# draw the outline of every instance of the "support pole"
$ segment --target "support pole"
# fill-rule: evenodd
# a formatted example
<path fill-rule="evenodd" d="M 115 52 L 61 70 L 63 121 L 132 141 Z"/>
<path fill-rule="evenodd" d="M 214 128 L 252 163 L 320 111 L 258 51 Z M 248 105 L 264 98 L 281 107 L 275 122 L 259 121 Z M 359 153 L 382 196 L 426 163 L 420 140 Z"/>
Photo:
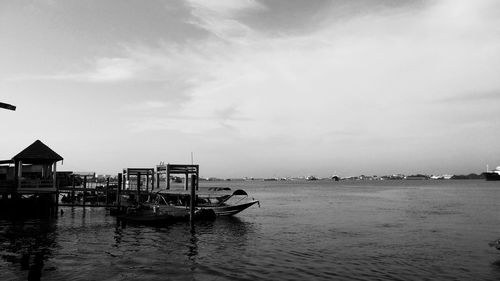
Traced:
<path fill-rule="evenodd" d="M 124 175 L 122 179 L 122 184 L 121 191 L 123 191 L 127 190 L 127 183 L 126 178 Z M 128 182 L 128 186 L 130 190 L 130 182 Z M 120 201 L 121 203 L 121 198 Z"/>
<path fill-rule="evenodd" d="M 83 204 L 81 205 L 85 206 L 86 202 L 86 188 L 87 180 L 87 176 L 84 176 L 83 183 L 83 193 L 82 202 Z"/>
<path fill-rule="evenodd" d="M 105 196 L 105 205 L 108 206 L 109 204 L 109 198 L 108 200 L 109 194 L 109 187 L 110 179 L 108 176 L 106 180 Z"/>
<path fill-rule="evenodd" d="M 72 185 L 71 196 L 71 200 L 73 207 L 75 204 L 75 175 L 70 176 L 72 177 Z"/>
<path fill-rule="evenodd" d="M 140 201 L 140 193 L 141 177 L 141 173 L 139 173 L 141 172 L 137 173 L 137 198 L 136 200 L 138 204 Z"/>
<path fill-rule="evenodd" d="M 166 180 L 167 185 L 166 189 L 169 190 L 170 190 L 170 165 L 167 165 L 167 169 Z"/>
<path fill-rule="evenodd" d="M 119 211 L 120 209 L 120 194 L 122 183 L 122 173 L 118 173 L 118 177 L 117 178 L 118 182 L 117 182 L 116 199 L 116 204 L 118 208 Z"/>
<path fill-rule="evenodd" d="M 188 191 L 189 189 L 189 174 L 187 173 L 185 173 L 185 191 Z"/>
<path fill-rule="evenodd" d="M 57 214 L 59 205 L 58 203 L 59 197 L 59 189 L 57 185 L 57 162 L 54 162 L 53 167 L 53 188 L 55 189 L 55 193 L 54 197 L 56 198 L 53 198 L 54 202 L 55 214 Z"/>
<path fill-rule="evenodd" d="M 18 161 L 18 173 L 17 177 L 18 183 L 18 187 L 17 185 L 18 191 L 21 187 L 22 179 L 22 161 Z"/>
<path fill-rule="evenodd" d="M 52 176 L 53 180 L 53 184 L 52 185 L 55 190 L 57 188 L 56 184 L 57 178 L 57 162 L 54 162 L 53 167 L 53 172 Z"/>
<path fill-rule="evenodd" d="M 198 192 L 199 188 L 199 167 L 197 164 L 196 169 L 196 189 Z"/>
<path fill-rule="evenodd" d="M 191 177 L 191 181 L 190 200 L 190 221 L 191 227 L 193 230 L 193 225 L 195 212 L 195 208 L 196 186 L 197 179 L 196 181 L 196 175 L 192 175 Z M 187 177 L 186 180 L 187 182 Z"/>
<path fill-rule="evenodd" d="M 154 170 L 152 170 L 151 181 L 151 192 L 153 192 L 155 185 L 155 174 Z"/>

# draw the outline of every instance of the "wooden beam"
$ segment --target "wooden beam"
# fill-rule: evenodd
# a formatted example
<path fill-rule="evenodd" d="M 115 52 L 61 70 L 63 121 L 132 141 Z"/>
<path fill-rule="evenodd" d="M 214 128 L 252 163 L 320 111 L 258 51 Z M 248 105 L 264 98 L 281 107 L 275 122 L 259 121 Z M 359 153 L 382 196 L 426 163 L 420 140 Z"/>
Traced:
<path fill-rule="evenodd" d="M 86 202 L 86 191 L 85 191 L 87 183 L 87 176 L 84 176 L 83 183 L 83 191 L 84 189 L 83 193 L 82 202 L 84 206 Z"/>
<path fill-rule="evenodd" d="M 141 179 L 141 175 L 140 171 L 137 175 L 137 196 L 136 200 L 138 204 L 140 201 L 140 191 Z"/>
<path fill-rule="evenodd" d="M 118 173 L 118 179 L 117 177 L 118 182 L 117 185 L 116 200 L 116 204 L 118 207 L 119 210 L 120 208 L 120 193 L 122 186 L 122 180 L 123 178 L 122 173 Z"/>
<path fill-rule="evenodd" d="M 196 195 L 196 175 L 192 175 L 191 177 L 191 181 L 190 200 L 190 219 L 191 229 L 194 230 L 194 217 L 195 213 Z M 186 176 L 186 181 L 187 183 L 188 179 Z"/>
<path fill-rule="evenodd" d="M 21 188 L 22 176 L 22 161 L 18 161 L 18 172 L 17 170 L 18 174 L 17 177 L 18 181 L 18 185 L 17 188 L 19 189 Z"/>
<path fill-rule="evenodd" d="M 170 190 L 170 165 L 167 165 L 166 180 L 167 185 L 166 189 L 169 190 Z"/>
<path fill-rule="evenodd" d="M 110 179 L 108 176 L 106 180 L 105 195 L 105 201 L 106 205 L 109 205 L 109 187 Z"/>
<path fill-rule="evenodd" d="M 75 175 L 73 175 L 71 176 L 72 180 L 72 185 L 71 198 L 73 205 L 75 202 Z"/>

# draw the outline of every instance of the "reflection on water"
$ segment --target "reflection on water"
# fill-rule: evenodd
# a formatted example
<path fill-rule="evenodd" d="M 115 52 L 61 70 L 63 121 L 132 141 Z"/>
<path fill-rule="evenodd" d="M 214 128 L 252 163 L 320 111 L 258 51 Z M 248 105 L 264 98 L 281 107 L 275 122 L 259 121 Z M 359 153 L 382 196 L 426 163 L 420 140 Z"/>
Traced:
<path fill-rule="evenodd" d="M 195 258 L 198 254 L 198 248 L 197 244 L 198 240 L 196 236 L 192 230 L 191 232 L 191 236 L 189 242 L 187 255 L 188 257 L 191 261 L 195 261 Z"/>
<path fill-rule="evenodd" d="M 57 223 L 52 219 L 34 219 L 36 220 L 18 221 L 0 221 L 0 242 L 1 240 L 0 251 L 2 260 L 10 263 L 19 270 L 15 270 L 18 276 L 27 276 L 27 280 L 40 280 L 43 271 L 56 270 L 53 268 L 44 268 L 45 262 L 51 258 L 53 254 L 53 250 L 57 247 L 56 241 L 57 229 Z"/>

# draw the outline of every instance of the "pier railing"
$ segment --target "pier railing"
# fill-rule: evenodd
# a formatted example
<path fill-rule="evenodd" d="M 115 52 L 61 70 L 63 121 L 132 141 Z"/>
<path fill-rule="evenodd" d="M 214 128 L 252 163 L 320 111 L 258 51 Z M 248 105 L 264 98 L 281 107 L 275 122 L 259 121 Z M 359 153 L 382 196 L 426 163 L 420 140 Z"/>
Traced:
<path fill-rule="evenodd" d="M 12 189 L 15 188 L 16 184 L 16 182 L 11 180 L 0 180 L 0 190 L 3 191 L 7 191 Z"/>
<path fill-rule="evenodd" d="M 23 180 L 22 179 L 20 188 L 52 188 L 53 186 L 53 180 L 49 179 L 35 179 L 33 180 Z"/>
<path fill-rule="evenodd" d="M 38 193 L 51 192 L 55 192 L 56 190 L 53 185 L 53 180 L 51 179 L 39 179 L 27 180 L 25 179 L 20 182 L 20 186 L 17 190 L 18 192 L 25 193 Z"/>
<path fill-rule="evenodd" d="M 49 179 L 34 179 L 32 180 L 22 179 L 19 186 L 18 181 L 8 180 L 0 180 L 0 192 L 10 192 L 15 191 L 23 193 L 37 193 L 54 192 L 57 190 L 53 186 L 53 180 Z"/>

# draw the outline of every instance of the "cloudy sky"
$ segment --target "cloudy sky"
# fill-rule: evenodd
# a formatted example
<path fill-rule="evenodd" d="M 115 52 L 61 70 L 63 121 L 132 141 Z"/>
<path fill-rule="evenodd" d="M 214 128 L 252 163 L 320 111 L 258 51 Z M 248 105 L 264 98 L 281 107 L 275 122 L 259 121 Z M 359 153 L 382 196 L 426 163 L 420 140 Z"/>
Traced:
<path fill-rule="evenodd" d="M 0 159 L 9 159 L 38 138 L 66 158 L 61 169 L 114 174 L 126 167 L 153 167 L 161 161 L 173 163 L 191 163 L 191 151 L 204 176 L 234 177 L 263 176 L 343 175 L 409 173 L 459 173 L 478 172 L 500 164 L 500 2 L 496 0 L 330 0 L 183 0 L 161 1 L 105 0 L 0 0 L 0 101 L 17 105 L 17 111 L 0 110 Z"/>

